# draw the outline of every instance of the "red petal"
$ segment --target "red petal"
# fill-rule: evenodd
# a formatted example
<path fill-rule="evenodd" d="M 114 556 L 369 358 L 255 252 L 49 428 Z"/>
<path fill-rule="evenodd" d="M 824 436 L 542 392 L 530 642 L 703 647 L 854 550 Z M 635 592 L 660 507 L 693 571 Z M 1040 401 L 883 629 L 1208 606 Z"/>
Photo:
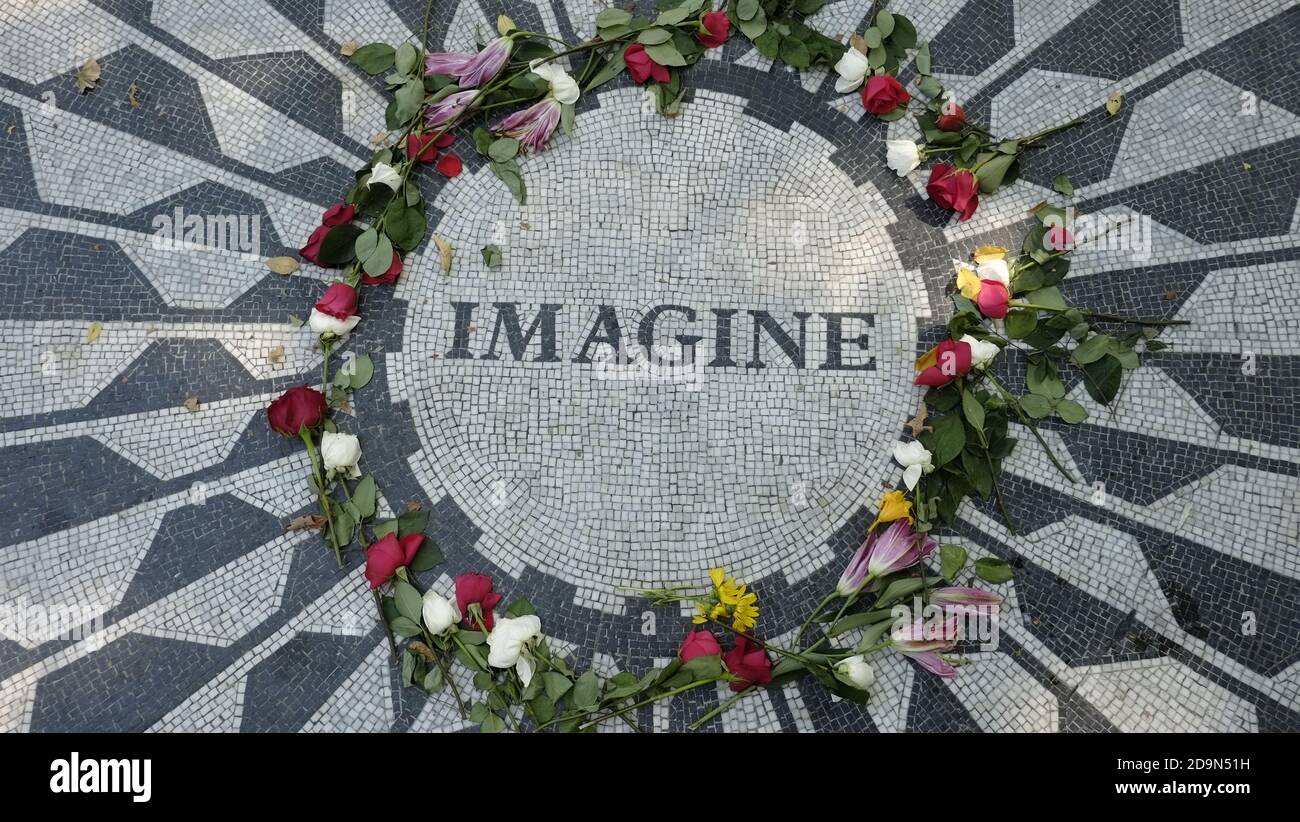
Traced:
<path fill-rule="evenodd" d="M 463 163 L 457 155 L 449 153 L 443 156 L 436 164 L 436 169 L 445 176 L 449 178 L 453 178 L 459 175 L 463 169 Z"/>

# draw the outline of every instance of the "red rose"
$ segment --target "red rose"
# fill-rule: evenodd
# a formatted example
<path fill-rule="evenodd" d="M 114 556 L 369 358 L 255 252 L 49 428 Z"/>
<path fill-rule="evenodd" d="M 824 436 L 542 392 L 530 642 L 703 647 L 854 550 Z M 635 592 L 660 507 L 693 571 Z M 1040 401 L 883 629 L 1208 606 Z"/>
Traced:
<path fill-rule="evenodd" d="M 437 163 L 435 167 L 438 172 L 449 178 L 457 177 L 463 171 L 463 164 L 461 160 L 457 155 L 449 153 L 443 156 Z"/>
<path fill-rule="evenodd" d="M 624 51 L 624 59 L 634 81 L 639 85 L 643 85 L 651 78 L 662 83 L 670 82 L 670 75 L 667 68 L 657 63 L 647 54 L 644 45 L 635 42 Z"/>
<path fill-rule="evenodd" d="M 737 636 L 734 647 L 725 654 L 723 660 L 728 671 L 742 681 L 730 683 L 731 690 L 738 692 L 755 685 L 767 685 L 772 679 L 772 665 L 765 651 L 743 636 Z"/>
<path fill-rule="evenodd" d="M 966 115 L 963 109 L 954 103 L 949 103 L 945 105 L 943 112 L 936 120 L 936 126 L 939 130 L 949 132 L 956 132 L 961 130 L 966 120 Z"/>
<path fill-rule="evenodd" d="M 945 163 L 938 163 L 933 168 L 927 186 L 927 192 L 931 200 L 942 207 L 958 212 L 960 221 L 966 221 L 974 214 L 978 205 L 978 185 L 973 173 L 964 169 L 954 169 Z"/>
<path fill-rule="evenodd" d="M 703 29 L 695 34 L 696 40 L 707 48 L 715 48 L 723 45 L 728 38 L 730 25 L 729 19 L 724 11 L 719 10 L 708 12 L 702 17 L 701 22 Z"/>
<path fill-rule="evenodd" d="M 397 280 L 403 269 L 403 263 L 399 254 L 394 251 L 392 263 L 387 271 L 381 276 L 375 277 L 362 273 L 362 282 L 367 285 L 374 285 L 389 284 L 393 283 Z"/>
<path fill-rule="evenodd" d="M 460 612 L 464 617 L 464 624 L 471 629 L 478 629 L 479 626 L 472 621 L 469 609 L 470 604 L 478 604 L 482 612 L 483 626 L 490 631 L 494 625 L 493 609 L 502 600 L 502 596 L 492 591 L 492 580 L 490 576 L 470 573 L 455 577 L 456 604 Z"/>
<path fill-rule="evenodd" d="M 981 280 L 981 286 L 976 302 L 979 309 L 984 316 L 994 319 L 1002 319 L 1008 314 L 1010 295 L 1008 289 L 1000 280 Z"/>
<path fill-rule="evenodd" d="M 970 371 L 972 363 L 972 355 L 969 343 L 945 339 L 923 357 L 922 362 L 933 362 L 916 376 L 913 384 L 931 387 L 940 387 L 948 384 L 958 377 Z"/>
<path fill-rule="evenodd" d="M 679 656 L 683 662 L 687 662 L 696 657 L 720 655 L 721 649 L 712 633 L 706 630 L 696 630 L 688 633 L 679 650 Z"/>
<path fill-rule="evenodd" d="M 365 576 L 369 580 L 371 589 L 377 588 L 391 578 L 399 567 L 406 566 L 412 561 L 420 548 L 424 538 L 422 534 L 410 534 L 400 538 L 394 533 L 390 533 L 375 541 L 366 552 Z"/>
<path fill-rule="evenodd" d="M 434 161 L 438 156 L 437 145 L 440 136 L 432 134 L 410 134 L 407 139 L 406 151 L 408 156 L 416 162 L 423 163 L 429 163 Z"/>
<path fill-rule="evenodd" d="M 350 222 L 355 216 L 355 210 L 354 206 L 342 203 L 338 203 L 327 210 L 324 214 L 322 220 L 322 224 L 327 227 L 333 227 Z"/>
<path fill-rule="evenodd" d="M 455 141 L 455 136 L 449 132 L 445 132 L 437 137 L 434 144 L 440 149 L 449 147 Z"/>
<path fill-rule="evenodd" d="M 867 81 L 863 87 L 861 94 L 863 106 L 869 112 L 876 115 L 889 114 L 901 105 L 905 104 L 910 100 L 910 96 L 901 84 L 893 77 L 889 75 L 873 75 Z"/>
<path fill-rule="evenodd" d="M 330 230 L 329 226 L 321 225 L 314 230 L 305 245 L 299 249 L 299 254 L 306 260 L 322 268 L 328 267 L 318 260 L 324 238 Z"/>
<path fill-rule="evenodd" d="M 355 315 L 357 308 L 357 292 L 351 285 L 339 282 L 329 286 L 314 307 L 323 313 L 338 319 L 346 320 Z"/>
<path fill-rule="evenodd" d="M 267 409 L 268 422 L 272 429 L 282 434 L 290 436 L 298 436 L 301 429 L 314 429 L 323 422 L 328 408 L 326 397 L 318 391 L 305 385 L 287 390 L 284 394 L 270 403 Z"/>

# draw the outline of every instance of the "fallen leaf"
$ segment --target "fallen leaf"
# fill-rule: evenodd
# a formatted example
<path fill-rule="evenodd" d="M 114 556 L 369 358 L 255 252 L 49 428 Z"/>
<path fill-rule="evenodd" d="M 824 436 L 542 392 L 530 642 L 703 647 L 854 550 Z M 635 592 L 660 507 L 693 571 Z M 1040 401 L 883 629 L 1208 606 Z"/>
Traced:
<path fill-rule="evenodd" d="M 139 87 L 134 81 L 129 85 L 127 97 L 128 102 L 132 108 L 138 108 L 141 104 L 138 96 L 139 92 Z"/>
<path fill-rule="evenodd" d="M 16 129 L 16 125 L 10 125 L 7 127 L 6 132 L 7 135 L 12 135 Z"/>
<path fill-rule="evenodd" d="M 439 254 L 444 275 L 445 274 L 450 274 L 452 268 L 454 252 L 454 248 L 450 242 L 439 234 L 435 233 L 433 238 Z"/>
<path fill-rule="evenodd" d="M 293 519 L 289 522 L 286 530 L 289 532 L 297 532 L 305 530 L 318 530 L 322 528 L 327 524 L 327 520 L 323 516 L 314 514 L 312 515 L 304 515 Z"/>
<path fill-rule="evenodd" d="M 1167 289 L 1164 294 L 1164 298 L 1168 301 L 1173 301 L 1177 299 L 1180 293 L 1177 289 Z"/>
<path fill-rule="evenodd" d="M 376 133 L 370 140 L 370 144 L 377 146 L 383 143 L 387 140 L 389 133 L 387 130 L 383 130 Z"/>
<path fill-rule="evenodd" d="M 278 256 L 267 259 L 266 264 L 267 268 L 274 273 L 284 276 L 289 275 L 299 270 L 300 266 L 298 262 L 295 258 L 287 256 Z"/>
<path fill-rule="evenodd" d="M 923 432 L 932 430 L 930 426 L 926 425 L 928 418 L 928 409 L 924 401 L 920 401 L 916 415 L 905 424 L 911 431 L 913 436 L 917 437 Z"/>
<path fill-rule="evenodd" d="M 1253 170 L 1253 166 L 1248 162 L 1243 161 L 1242 166 L 1244 171 L 1248 171 Z"/>
<path fill-rule="evenodd" d="M 296 328 L 304 326 L 304 320 L 296 314 L 289 314 L 286 321 L 292 326 Z"/>
<path fill-rule="evenodd" d="M 359 46 L 357 42 L 351 38 L 341 43 L 339 51 L 344 56 L 350 57 L 358 50 Z"/>
<path fill-rule="evenodd" d="M 85 93 L 96 88 L 97 82 L 101 79 L 102 71 L 100 66 L 94 58 L 89 58 L 77 72 L 76 78 L 80 92 Z"/>
<path fill-rule="evenodd" d="M 272 363 L 277 364 L 282 363 L 285 357 L 285 349 L 283 344 L 272 349 L 268 353 L 268 358 Z"/>
<path fill-rule="evenodd" d="M 1122 92 L 1115 92 L 1108 97 L 1105 104 L 1106 111 L 1110 116 L 1114 116 L 1122 109 L 1124 102 L 1124 96 Z"/>
<path fill-rule="evenodd" d="M 422 504 L 417 500 L 407 500 L 405 503 L 406 510 L 409 512 L 416 512 L 422 510 Z"/>
<path fill-rule="evenodd" d="M 88 329 L 86 337 L 87 344 L 96 342 L 101 336 L 103 329 L 102 323 L 95 321 L 97 322 L 92 322 Z"/>
<path fill-rule="evenodd" d="M 200 402 L 197 397 L 192 396 L 186 399 L 183 403 L 183 407 L 191 413 L 197 413 L 200 409 Z"/>
<path fill-rule="evenodd" d="M 867 54 L 870 50 L 863 37 L 855 32 L 850 38 L 850 46 L 862 54 Z"/>
<path fill-rule="evenodd" d="M 410 651 L 422 657 L 430 664 L 434 663 L 436 659 L 432 650 L 423 642 L 417 640 L 409 643 L 407 647 Z"/>
<path fill-rule="evenodd" d="M 355 412 L 347 398 L 336 399 L 335 406 L 336 410 L 346 415 L 354 417 L 356 416 Z"/>

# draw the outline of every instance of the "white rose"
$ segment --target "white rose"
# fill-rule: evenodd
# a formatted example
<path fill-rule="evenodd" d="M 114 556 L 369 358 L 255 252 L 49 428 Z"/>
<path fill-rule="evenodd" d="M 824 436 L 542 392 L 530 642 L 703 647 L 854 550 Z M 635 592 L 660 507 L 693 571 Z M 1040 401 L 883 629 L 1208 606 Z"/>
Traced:
<path fill-rule="evenodd" d="M 550 86 L 552 96 L 562 104 L 573 104 L 578 100 L 580 91 L 578 85 L 573 79 L 563 68 L 553 61 L 543 62 L 539 59 L 531 62 L 530 67 L 531 71 L 546 80 Z"/>
<path fill-rule="evenodd" d="M 960 341 L 965 342 L 970 346 L 972 367 L 983 370 L 989 366 L 1001 350 L 996 344 L 977 339 L 969 335 L 964 335 Z"/>
<path fill-rule="evenodd" d="M 395 192 L 401 183 L 401 175 L 391 166 L 384 163 L 378 163 L 373 166 L 368 184 L 371 186 L 378 184 L 386 185 Z"/>
<path fill-rule="evenodd" d="M 360 321 L 360 315 L 353 315 L 345 320 L 334 317 L 313 308 L 309 316 L 308 325 L 316 334 L 332 334 L 340 337 L 352 331 Z"/>
<path fill-rule="evenodd" d="M 916 169 L 921 163 L 920 147 L 911 140 L 886 140 L 887 152 L 887 166 L 900 177 L 904 177 Z"/>
<path fill-rule="evenodd" d="M 895 460 L 906 468 L 903 478 L 906 486 L 909 490 L 914 489 L 922 473 L 928 474 L 933 471 L 935 467 L 932 462 L 932 454 L 918 441 L 914 440 L 903 444 L 896 445 L 893 450 L 893 456 Z"/>
<path fill-rule="evenodd" d="M 541 627 L 539 618 L 533 614 L 515 618 L 498 618 L 486 641 L 490 648 L 488 662 L 492 667 L 503 668 L 515 667 L 521 682 L 527 687 L 533 675 L 534 667 L 531 657 L 526 652 L 526 644 L 540 635 Z"/>
<path fill-rule="evenodd" d="M 983 263 L 979 264 L 976 270 L 977 276 L 982 280 L 996 280 L 1000 282 L 1005 286 L 1010 286 L 1010 275 L 1008 266 L 1005 260 L 1001 259 L 996 259 Z"/>
<path fill-rule="evenodd" d="M 855 48 L 849 47 L 834 67 L 838 77 L 835 88 L 838 93 L 846 93 L 855 89 L 862 84 L 869 68 L 867 56 Z"/>
<path fill-rule="evenodd" d="M 357 464 L 361 456 L 361 448 L 358 438 L 350 434 L 325 431 L 322 435 L 320 447 L 322 461 L 327 472 L 332 475 L 355 479 L 360 477 L 361 473 Z"/>
<path fill-rule="evenodd" d="M 422 615 L 425 626 L 430 633 L 436 636 L 446 631 L 461 620 L 461 615 L 455 605 L 440 594 L 430 590 L 425 593 L 423 597 Z"/>
<path fill-rule="evenodd" d="M 842 659 L 836 666 L 835 671 L 840 679 L 858 689 L 863 690 L 870 688 L 875 681 L 875 671 L 862 654 Z"/>

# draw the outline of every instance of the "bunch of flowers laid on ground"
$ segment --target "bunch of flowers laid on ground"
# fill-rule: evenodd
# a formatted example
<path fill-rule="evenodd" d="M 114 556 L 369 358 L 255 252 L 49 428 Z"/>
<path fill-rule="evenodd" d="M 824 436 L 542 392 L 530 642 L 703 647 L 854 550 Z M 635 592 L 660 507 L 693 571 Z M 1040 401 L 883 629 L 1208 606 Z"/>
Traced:
<path fill-rule="evenodd" d="M 929 196 L 967 220 L 984 194 L 1016 178 L 1020 151 L 1064 126 L 1013 140 L 997 140 L 966 118 L 929 73 L 929 50 L 906 19 L 882 9 L 846 49 L 803 24 L 822 0 L 729 0 L 724 13 L 703 0 L 661 0 L 653 20 L 610 7 L 596 16 L 597 36 L 573 46 L 499 18 L 496 37 L 473 53 L 425 53 L 413 44 L 369 44 L 351 54 L 357 66 L 384 79 L 394 97 L 385 117 L 393 138 L 359 171 L 345 200 L 328 208 L 299 254 L 322 268 L 340 268 L 338 279 L 324 288 L 307 321 L 324 354 L 320 386 L 292 387 L 266 409 L 270 428 L 304 443 L 320 513 L 295 520 L 290 527 L 319 529 L 341 567 L 350 550 L 364 554 L 364 574 L 405 685 L 451 694 L 458 712 L 483 729 L 589 731 L 614 720 L 638 729 L 637 709 L 702 687 L 727 688 L 732 694 L 690 723 L 696 729 L 763 688 L 809 678 L 838 698 L 865 704 L 875 681 L 874 654 L 897 653 L 939 677 L 955 677 L 962 658 L 955 653 L 971 618 L 994 619 L 1001 596 L 971 583 L 1006 583 L 1013 573 L 1006 561 L 985 557 L 969 568 L 965 550 L 932 537 L 939 524 L 951 522 L 965 497 L 995 498 L 1012 530 L 998 483 L 1001 465 L 1015 447 L 1011 423 L 1022 424 L 1047 448 L 1036 422 L 1052 416 L 1070 425 L 1086 419 L 1086 409 L 1066 396 L 1066 374 L 1075 373 L 1098 404 L 1116 399 L 1124 372 L 1139 366 L 1141 353 L 1163 347 L 1154 337 L 1173 320 L 1126 318 L 1069 305 L 1060 290 L 1074 243 L 1061 208 L 1043 204 L 1017 255 L 1001 247 L 983 246 L 954 268 L 954 313 L 944 339 L 917 360 L 915 383 L 926 391 L 909 428 L 913 437 L 892 450 L 902 472 L 839 578 L 787 640 L 762 638 L 758 592 L 716 567 L 699 588 L 635 588 L 628 592 L 660 606 L 677 604 L 693 613 L 675 660 L 661 668 L 603 678 L 550 647 L 542 619 L 526 599 L 505 602 L 489 576 L 463 573 L 450 591 L 422 588 L 418 576 L 443 561 L 438 547 L 424 536 L 429 514 L 415 506 L 394 518 L 379 521 L 379 488 L 363 470 L 360 438 L 337 427 L 331 412 L 351 413 L 352 392 L 367 386 L 375 369 L 368 355 L 351 355 L 331 374 L 331 362 L 362 321 L 361 291 L 393 283 L 403 274 L 404 256 L 427 241 L 425 202 L 413 176 L 424 164 L 451 178 L 463 170 L 452 136 L 480 113 L 487 119 L 470 134 L 476 149 L 521 203 L 528 196 L 517 157 L 545 149 L 557 129 L 571 129 L 578 97 L 625 71 L 653 94 L 661 112 L 673 114 L 681 102 L 682 70 L 725 41 L 734 24 L 764 53 L 798 67 L 834 64 L 841 93 L 859 89 L 866 110 L 885 120 L 899 119 L 913 98 L 894 76 L 912 53 L 928 103 L 917 119 L 926 142 L 889 141 L 886 161 L 901 177 L 932 155 L 950 153 L 930 174 Z M 1022 353 L 1027 393 L 1016 394 L 995 374 L 1000 354 L 1010 346 Z M 444 270 L 450 270 L 453 249 L 434 234 Z M 500 261 L 500 249 L 487 247 L 484 262 Z M 1070 475 L 1048 448 L 1050 460 L 1072 481 Z M 573 74 L 559 61 L 577 57 Z"/>

